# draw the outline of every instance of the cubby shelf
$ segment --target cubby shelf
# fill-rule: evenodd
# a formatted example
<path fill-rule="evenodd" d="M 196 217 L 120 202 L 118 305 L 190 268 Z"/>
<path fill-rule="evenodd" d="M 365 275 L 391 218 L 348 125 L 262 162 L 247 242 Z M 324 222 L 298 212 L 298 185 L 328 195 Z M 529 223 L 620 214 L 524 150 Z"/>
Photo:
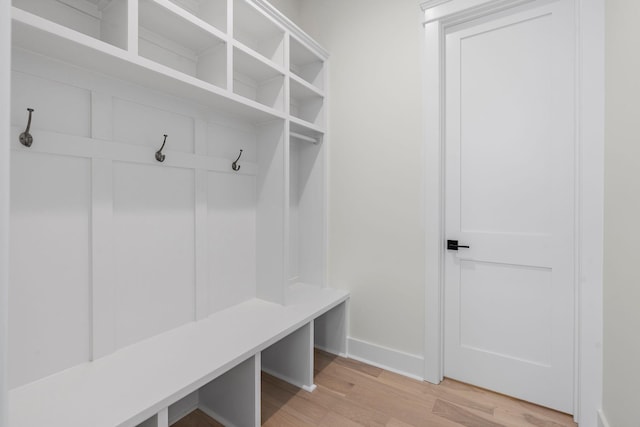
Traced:
<path fill-rule="evenodd" d="M 225 112 L 243 117 L 255 122 L 262 122 L 278 118 L 285 118 L 284 113 L 231 93 L 214 85 L 145 58 L 139 57 L 112 45 L 17 8 L 13 6 L 12 13 L 13 20 L 12 31 L 12 38 L 14 46 L 64 61 L 89 70 L 131 82 L 183 98 L 189 99 Z"/>
<path fill-rule="evenodd" d="M 189 13 L 195 18 L 203 21 L 217 29 L 222 33 L 226 33 L 227 27 L 227 0 L 168 0 Z"/>
<path fill-rule="evenodd" d="M 194 17 L 179 7 L 167 0 L 139 0 L 139 33 L 138 52 L 141 56 L 222 88 L 226 88 L 226 45 L 225 36 L 213 27 L 201 20 Z"/>
<path fill-rule="evenodd" d="M 322 91 L 324 87 L 324 60 L 319 56 L 307 47 L 300 41 L 294 37 L 290 37 L 290 72 Z"/>

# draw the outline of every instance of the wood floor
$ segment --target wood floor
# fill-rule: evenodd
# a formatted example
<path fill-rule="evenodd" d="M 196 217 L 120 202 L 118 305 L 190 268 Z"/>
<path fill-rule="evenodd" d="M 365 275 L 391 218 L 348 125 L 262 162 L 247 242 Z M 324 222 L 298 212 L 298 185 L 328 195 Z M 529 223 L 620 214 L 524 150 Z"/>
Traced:
<path fill-rule="evenodd" d="M 349 359 L 341 358 L 316 350 L 315 359 L 315 384 L 319 387 L 311 394 L 263 373 L 262 380 L 262 425 L 269 427 L 306 427 L 310 426 L 347 427 L 373 426 L 380 427 L 461 427 L 528 427 L 547 427 L 576 426 L 571 416 L 447 379 L 438 386 L 411 379 Z M 222 426 L 200 411 L 195 411 L 174 425 L 174 427 L 217 427 Z"/>

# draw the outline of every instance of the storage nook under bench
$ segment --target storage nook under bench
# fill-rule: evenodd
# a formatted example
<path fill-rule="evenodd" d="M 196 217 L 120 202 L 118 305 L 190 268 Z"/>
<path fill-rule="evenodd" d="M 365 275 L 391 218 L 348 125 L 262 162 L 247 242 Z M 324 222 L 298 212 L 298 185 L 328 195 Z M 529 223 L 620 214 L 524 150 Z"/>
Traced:
<path fill-rule="evenodd" d="M 309 391 L 313 390 L 313 346 L 345 355 L 348 293 L 326 286 L 326 186 L 325 77 L 328 55 L 320 46 L 263 0 L 13 0 L 11 235 L 9 366 L 11 427 L 56 426 L 72 427 L 167 426 L 198 407 L 228 426 L 259 426 L 261 369 Z"/>

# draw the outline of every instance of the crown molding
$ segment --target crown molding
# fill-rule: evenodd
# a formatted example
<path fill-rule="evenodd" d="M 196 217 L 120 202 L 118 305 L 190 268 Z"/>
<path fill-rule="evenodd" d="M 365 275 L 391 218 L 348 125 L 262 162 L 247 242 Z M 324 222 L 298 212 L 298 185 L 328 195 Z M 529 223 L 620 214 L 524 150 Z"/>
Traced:
<path fill-rule="evenodd" d="M 422 2 L 420 6 L 423 11 L 425 11 L 432 8 L 451 1 L 453 0 L 430 0 Z"/>
<path fill-rule="evenodd" d="M 252 0 L 252 3 L 259 7 L 263 11 L 269 15 L 273 19 L 286 29 L 295 37 L 318 55 L 324 60 L 329 59 L 329 52 L 299 27 L 267 1 L 265 0 Z"/>

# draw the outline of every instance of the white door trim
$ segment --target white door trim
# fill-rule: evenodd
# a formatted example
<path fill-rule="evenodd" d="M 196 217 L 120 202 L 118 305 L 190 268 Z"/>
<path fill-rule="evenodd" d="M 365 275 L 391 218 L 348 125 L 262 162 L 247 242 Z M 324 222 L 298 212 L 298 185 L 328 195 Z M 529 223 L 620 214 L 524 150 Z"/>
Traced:
<path fill-rule="evenodd" d="M 576 276 L 577 280 L 575 296 L 576 318 L 575 394 L 574 417 L 583 427 L 595 427 L 602 399 L 602 294 L 604 179 L 604 0 L 574 0 L 577 35 L 576 106 Z M 431 0 L 422 4 L 425 16 L 424 104 L 426 113 L 425 130 L 426 201 L 425 206 L 426 269 L 425 308 L 425 358 L 424 379 L 437 384 L 443 379 L 443 259 L 444 249 L 443 130 L 444 34 L 447 27 L 523 4 L 545 2 L 549 0 Z"/>
<path fill-rule="evenodd" d="M 10 152 L 10 102 L 3 102 L 0 106 L 0 236 L 0 425 L 4 426 L 8 424 L 7 358 L 8 354 L 8 295 L 9 271 L 9 188 L 10 170 L 9 166 Z M 11 52 L 10 38 L 11 34 L 11 2 L 0 2 L 0 99 L 10 100 Z"/>

